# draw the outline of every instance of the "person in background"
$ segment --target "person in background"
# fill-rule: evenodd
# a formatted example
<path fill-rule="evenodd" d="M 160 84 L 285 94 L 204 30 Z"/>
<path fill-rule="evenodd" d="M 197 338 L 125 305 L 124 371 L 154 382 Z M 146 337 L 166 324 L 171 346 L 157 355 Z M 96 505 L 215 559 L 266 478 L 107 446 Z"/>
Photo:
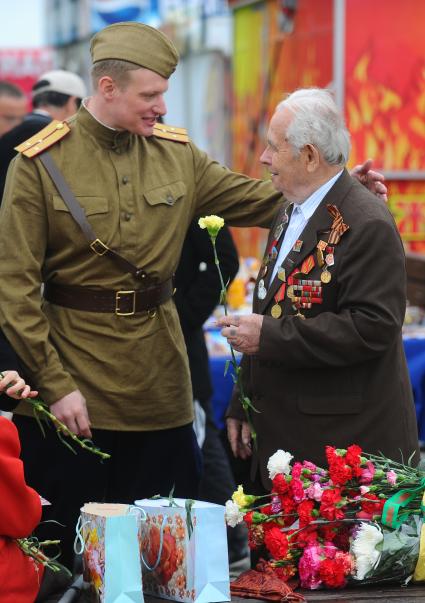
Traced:
<path fill-rule="evenodd" d="M 27 108 L 27 100 L 25 95 L 19 87 L 7 81 L 0 80 L 0 137 L 1 137 L 21 122 L 26 114 Z"/>
<path fill-rule="evenodd" d="M 401 332 L 406 308 L 406 274 L 404 248 L 394 220 L 385 204 L 373 198 L 369 191 L 350 176 L 345 167 L 350 151 L 350 138 L 343 119 L 329 91 L 318 89 L 296 90 L 279 104 L 269 124 L 266 148 L 260 159 L 270 171 L 275 188 L 283 193 L 291 204 L 287 211 L 278 212 L 271 230 L 266 253 L 254 292 L 253 314 L 239 317 L 230 316 L 218 320 L 222 333 L 235 348 L 244 354 L 242 361 L 245 390 L 259 412 L 252 413 L 252 422 L 257 434 L 257 447 L 251 452 L 250 430 L 236 390 L 228 414 L 228 435 L 234 454 L 243 458 L 253 455 L 251 477 L 261 481 L 266 490 L 270 484 L 267 469 L 267 460 L 278 448 L 290 452 L 296 461 L 308 460 L 321 466 L 325 463 L 325 445 L 345 448 L 356 443 L 367 452 L 384 455 L 397 461 L 409 459 L 419 462 L 417 425 Z"/>
<path fill-rule="evenodd" d="M 211 242 L 207 231 L 200 229 L 197 218 L 190 225 L 183 246 L 179 265 L 175 274 L 175 284 L 176 290 L 174 298 L 187 349 L 194 401 L 200 405 L 205 417 L 205 438 L 201 447 L 203 463 L 203 470 L 200 483 L 199 499 L 224 505 L 235 489 L 235 483 L 231 467 L 218 430 L 214 420 L 211 398 L 213 393 L 208 354 L 203 328 L 204 323 L 210 317 L 220 300 L 221 285 Z M 216 249 L 225 283 L 230 283 L 237 274 L 239 267 L 238 255 L 229 229 L 225 225 L 216 239 Z M 232 529 L 228 531 L 229 541 L 229 558 L 231 562 L 246 556 L 246 546 L 243 538 L 237 530 Z"/>
<path fill-rule="evenodd" d="M 0 140 L 0 204 L 3 194 L 8 166 L 17 152 L 14 148 L 41 130 L 54 119 L 63 121 L 67 119 L 77 112 L 82 100 L 86 96 L 87 92 L 85 84 L 81 77 L 71 72 L 63 70 L 53 70 L 43 74 L 34 85 L 32 89 L 32 98 L 33 110 L 25 116 L 21 122 L 13 126 Z M 0 115 L 1 113 L 1 95 L 0 97 Z"/>

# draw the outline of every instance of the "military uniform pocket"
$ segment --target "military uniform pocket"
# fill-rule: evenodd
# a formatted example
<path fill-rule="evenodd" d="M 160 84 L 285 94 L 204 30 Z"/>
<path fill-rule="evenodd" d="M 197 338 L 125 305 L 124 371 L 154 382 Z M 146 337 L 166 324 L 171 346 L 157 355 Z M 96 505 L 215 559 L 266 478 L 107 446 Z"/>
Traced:
<path fill-rule="evenodd" d="M 183 198 L 186 192 L 186 187 L 183 181 L 178 181 L 155 188 L 145 192 L 144 197 L 150 206 L 165 205 L 172 206 L 179 200 Z"/>
<path fill-rule="evenodd" d="M 76 199 L 83 209 L 84 209 L 86 216 L 105 213 L 109 212 L 109 206 L 108 199 L 104 197 L 86 196 L 75 196 Z M 60 195 L 53 195 L 53 207 L 56 211 L 60 211 L 69 212 L 68 208 Z"/>

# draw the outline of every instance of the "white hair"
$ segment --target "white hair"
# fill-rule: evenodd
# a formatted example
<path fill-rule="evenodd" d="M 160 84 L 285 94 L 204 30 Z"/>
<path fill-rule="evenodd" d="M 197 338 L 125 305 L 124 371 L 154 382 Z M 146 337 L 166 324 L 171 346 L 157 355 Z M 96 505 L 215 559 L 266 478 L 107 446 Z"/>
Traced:
<path fill-rule="evenodd" d="M 307 143 L 316 147 L 327 163 L 331 165 L 344 166 L 348 159 L 350 151 L 350 136 L 342 116 L 329 90 L 314 88 L 300 89 L 288 95 L 288 97 L 278 104 L 276 111 L 286 108 L 294 114 L 287 131 L 286 138 L 298 155 L 301 150 Z"/>

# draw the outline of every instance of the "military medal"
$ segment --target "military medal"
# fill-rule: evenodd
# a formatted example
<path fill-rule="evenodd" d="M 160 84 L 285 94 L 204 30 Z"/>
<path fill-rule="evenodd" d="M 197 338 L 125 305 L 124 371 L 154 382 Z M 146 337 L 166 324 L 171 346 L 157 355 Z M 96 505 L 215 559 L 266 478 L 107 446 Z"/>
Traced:
<path fill-rule="evenodd" d="M 286 274 L 285 269 L 284 269 L 281 267 L 279 267 L 277 273 L 278 279 L 285 283 L 286 280 Z"/>
<path fill-rule="evenodd" d="M 282 309 L 279 302 L 283 301 L 285 294 L 286 287 L 286 283 L 282 283 L 278 291 L 274 297 L 275 303 L 272 307 L 271 310 L 271 314 L 273 318 L 277 319 L 281 317 L 282 313 Z"/>
<path fill-rule="evenodd" d="M 282 310 L 279 304 L 277 303 L 271 307 L 271 314 L 273 318 L 278 319 L 282 314 Z"/>
<path fill-rule="evenodd" d="M 267 291 L 264 285 L 264 281 L 265 280 L 261 279 L 258 284 L 258 288 L 257 295 L 260 300 L 262 300 L 266 297 L 267 293 Z"/>
<path fill-rule="evenodd" d="M 292 249 L 295 252 L 299 253 L 301 250 L 303 243 L 303 241 L 301 240 L 297 240 L 294 245 Z"/>
<path fill-rule="evenodd" d="M 274 237 L 277 242 L 282 234 L 283 230 L 283 225 L 281 222 L 276 228 L 274 232 Z"/>
<path fill-rule="evenodd" d="M 328 253 L 325 258 L 325 263 L 326 261 L 327 266 L 333 266 L 334 264 L 334 254 L 332 253 Z"/>
<path fill-rule="evenodd" d="M 265 277 L 268 271 L 268 266 L 267 264 L 263 264 L 260 273 L 261 277 Z"/>
<path fill-rule="evenodd" d="M 331 273 L 327 270 L 327 266 L 322 272 L 320 278 L 322 282 L 322 283 L 326 284 L 330 282 L 332 277 L 331 278 Z"/>
<path fill-rule="evenodd" d="M 319 267 L 323 267 L 324 263 L 324 257 L 323 252 L 322 250 L 318 248 L 317 251 L 317 262 L 319 266 Z"/>
<path fill-rule="evenodd" d="M 287 290 L 287 297 L 292 300 L 294 296 L 294 285 L 290 285 Z"/>

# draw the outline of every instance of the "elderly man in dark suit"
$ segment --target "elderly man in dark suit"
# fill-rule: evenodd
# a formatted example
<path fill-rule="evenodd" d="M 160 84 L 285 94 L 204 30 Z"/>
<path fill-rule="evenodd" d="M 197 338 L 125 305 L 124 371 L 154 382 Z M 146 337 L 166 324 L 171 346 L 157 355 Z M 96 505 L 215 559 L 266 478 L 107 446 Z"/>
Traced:
<path fill-rule="evenodd" d="M 325 444 L 345 447 L 356 442 L 366 451 L 406 460 L 413 452 L 418 461 L 418 443 L 415 413 L 401 335 L 406 299 L 405 255 L 395 222 L 386 206 L 350 176 L 345 168 L 350 149 L 349 133 L 331 95 L 324 89 L 297 90 L 278 106 L 269 126 L 266 148 L 260 159 L 269 169 L 274 185 L 290 203 L 286 211 L 280 210 L 273 225 L 254 293 L 253 315 L 220 319 L 222 332 L 236 349 L 243 352 L 243 374 L 246 388 L 258 413 L 251 413 L 258 444 L 253 454 L 252 477 L 259 471 L 264 486 L 268 487 L 267 460 L 279 447 L 291 452 L 297 460 L 308 459 L 323 465 Z M 245 458 L 251 455 L 250 431 L 236 391 L 228 415 L 228 434 L 234 454 Z"/>

